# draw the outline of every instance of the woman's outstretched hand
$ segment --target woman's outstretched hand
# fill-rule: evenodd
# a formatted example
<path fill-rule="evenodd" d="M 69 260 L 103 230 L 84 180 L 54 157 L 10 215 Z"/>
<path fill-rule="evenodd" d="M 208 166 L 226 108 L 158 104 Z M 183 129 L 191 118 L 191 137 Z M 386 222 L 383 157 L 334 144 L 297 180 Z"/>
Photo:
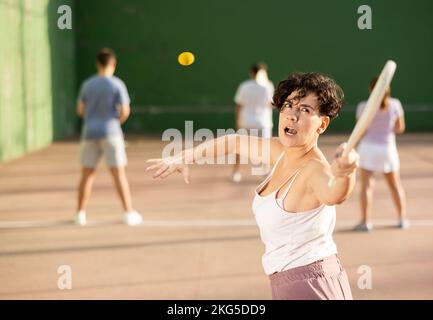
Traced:
<path fill-rule="evenodd" d="M 146 172 L 153 170 L 157 171 L 153 174 L 153 178 L 156 179 L 158 178 L 163 179 L 176 172 L 182 173 L 185 183 L 189 184 L 189 167 L 185 164 L 183 162 L 182 158 L 168 157 L 169 158 L 151 159 L 147 160 L 146 163 L 152 164 L 146 168 Z"/>

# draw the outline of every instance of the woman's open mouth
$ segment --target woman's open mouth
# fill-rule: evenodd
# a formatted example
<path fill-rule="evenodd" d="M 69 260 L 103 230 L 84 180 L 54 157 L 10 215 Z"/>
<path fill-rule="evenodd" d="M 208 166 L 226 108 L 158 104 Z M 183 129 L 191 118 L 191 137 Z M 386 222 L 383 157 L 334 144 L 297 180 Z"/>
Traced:
<path fill-rule="evenodd" d="M 294 129 L 289 127 L 285 127 L 284 129 L 285 135 L 289 136 L 293 136 L 297 134 L 297 131 Z"/>

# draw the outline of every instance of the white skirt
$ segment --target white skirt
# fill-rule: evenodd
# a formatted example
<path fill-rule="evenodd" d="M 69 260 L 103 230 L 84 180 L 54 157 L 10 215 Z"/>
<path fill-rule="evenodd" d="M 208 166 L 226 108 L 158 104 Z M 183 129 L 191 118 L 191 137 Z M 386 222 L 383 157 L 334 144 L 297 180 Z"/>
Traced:
<path fill-rule="evenodd" d="M 359 167 L 366 170 L 382 173 L 387 173 L 399 171 L 400 165 L 399 157 L 395 141 L 387 144 L 378 144 L 362 141 L 359 145 L 357 150 L 360 158 L 359 161 Z"/>

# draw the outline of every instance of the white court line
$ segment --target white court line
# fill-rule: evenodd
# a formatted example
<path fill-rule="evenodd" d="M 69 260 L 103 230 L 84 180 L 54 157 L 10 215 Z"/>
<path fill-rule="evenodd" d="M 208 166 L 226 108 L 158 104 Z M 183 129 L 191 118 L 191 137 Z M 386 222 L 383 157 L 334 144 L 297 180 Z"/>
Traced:
<path fill-rule="evenodd" d="M 26 228 L 53 227 L 65 225 L 72 225 L 73 221 L 69 220 L 55 220 L 51 221 L 16 221 L 0 222 L 0 229 Z"/>
<path fill-rule="evenodd" d="M 198 220 L 190 219 L 188 220 L 148 220 L 137 226 L 138 227 L 225 227 L 248 226 L 256 226 L 255 220 L 251 219 L 228 219 Z M 15 229 L 38 228 L 46 228 L 60 226 L 67 226 L 76 227 L 71 220 L 54 220 L 52 221 L 20 221 L 0 222 L 0 229 Z M 123 225 L 122 220 L 113 220 L 111 221 L 91 221 L 84 227 L 99 227 L 117 225 Z M 410 220 L 409 222 L 411 227 L 433 227 L 433 220 Z M 397 219 L 389 219 L 387 220 L 373 220 L 373 226 L 393 226 L 397 225 Z M 359 221 L 357 220 L 337 220 L 336 227 L 351 227 L 356 225 Z"/>
<path fill-rule="evenodd" d="M 217 227 L 228 226 L 255 226 L 256 224 L 255 220 L 251 219 L 239 220 L 232 219 L 222 220 L 221 219 L 215 220 L 198 220 L 191 219 L 187 220 L 146 220 L 137 227 L 192 227 L 213 226 Z M 61 226 L 75 226 L 72 220 L 59 220 L 55 221 L 22 221 L 0 222 L 0 229 L 39 228 Z M 125 224 L 120 220 L 114 220 L 110 221 L 89 221 L 85 227 L 97 227 L 113 225 L 120 225 Z"/>
<path fill-rule="evenodd" d="M 420 219 L 416 219 L 412 220 L 409 220 L 409 227 L 415 226 L 418 227 L 432 227 L 433 225 L 433 220 L 427 220 L 429 219 L 424 220 Z M 398 224 L 398 220 L 396 219 L 376 219 L 378 220 L 373 220 L 373 226 L 394 226 Z M 353 226 L 358 223 L 359 223 L 359 220 L 340 220 L 340 222 L 337 218 L 337 221 L 336 226 L 342 227 Z"/>
<path fill-rule="evenodd" d="M 174 227 L 181 226 L 237 226 L 256 226 L 256 222 L 252 219 L 248 219 L 242 220 L 243 219 L 235 220 L 231 219 L 225 220 L 219 220 L 155 220 L 145 221 L 140 225 L 145 226 L 170 226 Z"/>

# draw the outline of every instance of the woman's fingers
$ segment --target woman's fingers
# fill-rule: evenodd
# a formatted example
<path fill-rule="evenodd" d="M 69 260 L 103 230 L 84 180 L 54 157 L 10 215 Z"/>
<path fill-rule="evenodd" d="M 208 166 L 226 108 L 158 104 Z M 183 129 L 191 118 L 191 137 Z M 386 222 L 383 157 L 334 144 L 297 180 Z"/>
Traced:
<path fill-rule="evenodd" d="M 349 154 L 345 160 L 344 158 L 346 166 L 351 167 L 356 167 L 358 163 L 359 156 L 357 152 L 353 150 L 349 153 Z"/>
<path fill-rule="evenodd" d="M 165 164 L 163 164 L 163 165 L 160 169 L 159 168 L 153 176 L 153 178 L 156 178 L 166 171 L 168 168 L 169 170 L 169 166 Z"/>
<path fill-rule="evenodd" d="M 350 162 L 355 164 L 355 166 L 357 166 L 359 161 L 359 154 L 354 150 L 352 150 L 349 154 L 349 160 Z"/>
<path fill-rule="evenodd" d="M 189 178 L 189 169 L 188 167 L 184 167 L 182 171 L 182 173 L 185 183 L 189 184 L 190 183 Z"/>
<path fill-rule="evenodd" d="M 334 175 L 337 176 L 342 177 L 350 175 L 354 172 L 357 167 L 356 163 L 351 163 L 353 164 L 347 165 L 347 164 L 343 166 L 339 165 L 337 165 L 334 169 Z"/>
<path fill-rule="evenodd" d="M 160 158 L 156 158 L 152 159 L 149 159 L 145 162 L 149 163 L 153 163 L 160 162 L 163 160 Z"/>
<path fill-rule="evenodd" d="M 151 164 L 153 164 L 145 169 L 147 171 L 149 171 L 157 169 L 162 165 L 165 163 L 161 160 L 163 159 L 149 159 L 145 162 Z"/>
<path fill-rule="evenodd" d="M 167 177 L 177 171 L 182 173 L 185 183 L 189 184 L 189 170 L 188 166 L 182 166 L 178 164 L 174 161 L 169 161 L 173 159 L 163 158 L 165 159 L 150 159 L 145 162 L 148 163 L 153 164 L 144 170 L 148 171 L 155 170 L 157 171 L 153 175 L 154 179 L 158 178 L 163 179 Z"/>
<path fill-rule="evenodd" d="M 162 163 L 159 163 L 155 164 L 147 168 L 146 167 L 146 171 L 150 171 L 158 168 L 162 165 L 164 164 Z"/>
<path fill-rule="evenodd" d="M 341 154 L 338 154 L 338 150 L 337 148 L 336 159 L 337 157 L 336 161 L 338 162 L 340 166 L 351 166 L 354 164 L 356 165 L 357 162 L 359 157 L 358 153 L 353 149 L 351 150 L 347 156 L 341 156 Z"/>
<path fill-rule="evenodd" d="M 347 146 L 347 145 L 346 141 L 345 143 L 340 144 L 337 148 L 335 152 L 335 155 L 334 155 L 336 159 L 340 158 L 342 155 L 342 154 Z"/>
<path fill-rule="evenodd" d="M 172 167 L 169 167 L 166 171 L 161 174 L 160 174 L 159 178 L 162 179 L 166 178 L 167 177 L 176 171 L 176 169 Z"/>
<path fill-rule="evenodd" d="M 333 172 L 334 176 L 341 177 L 345 177 L 349 176 L 354 173 L 356 169 L 358 166 L 358 160 L 359 156 L 355 150 L 351 150 L 348 155 L 343 157 L 344 156 L 339 155 L 335 161 L 335 163 L 333 166 Z M 340 146 L 337 150 L 336 154 L 343 151 L 346 146 L 344 145 L 340 145 Z"/>

